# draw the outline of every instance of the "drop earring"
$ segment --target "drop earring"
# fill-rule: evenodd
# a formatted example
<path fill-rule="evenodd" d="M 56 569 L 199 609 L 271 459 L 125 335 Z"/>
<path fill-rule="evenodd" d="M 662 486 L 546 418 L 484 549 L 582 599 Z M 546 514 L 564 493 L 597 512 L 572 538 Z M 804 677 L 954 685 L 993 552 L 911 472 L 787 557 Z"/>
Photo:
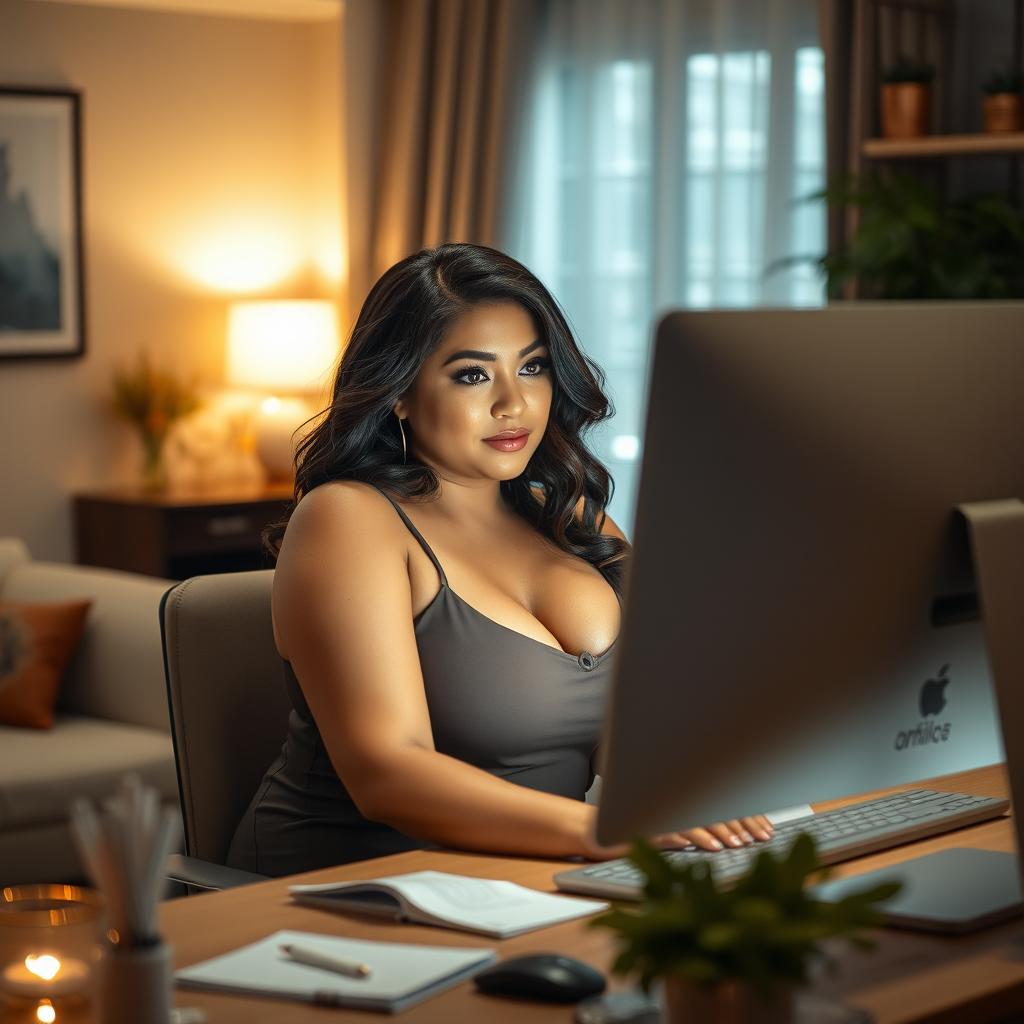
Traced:
<path fill-rule="evenodd" d="M 403 459 L 402 461 L 405 465 L 407 458 L 407 448 L 402 419 L 396 415 L 398 421 L 402 443 Z"/>

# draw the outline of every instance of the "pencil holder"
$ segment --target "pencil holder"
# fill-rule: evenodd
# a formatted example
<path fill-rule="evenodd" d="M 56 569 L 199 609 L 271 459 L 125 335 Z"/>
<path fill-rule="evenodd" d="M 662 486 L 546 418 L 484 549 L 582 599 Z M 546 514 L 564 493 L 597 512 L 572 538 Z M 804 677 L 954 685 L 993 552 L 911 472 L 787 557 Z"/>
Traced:
<path fill-rule="evenodd" d="M 170 1024 L 172 976 L 172 947 L 162 941 L 150 945 L 131 947 L 107 945 L 99 967 L 98 1003 L 100 1024 Z"/>

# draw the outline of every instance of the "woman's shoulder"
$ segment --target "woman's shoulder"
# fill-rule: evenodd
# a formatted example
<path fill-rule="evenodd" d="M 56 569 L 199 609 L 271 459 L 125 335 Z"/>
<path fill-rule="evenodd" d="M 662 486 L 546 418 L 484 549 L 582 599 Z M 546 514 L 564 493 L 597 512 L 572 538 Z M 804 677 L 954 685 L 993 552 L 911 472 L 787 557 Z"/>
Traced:
<path fill-rule="evenodd" d="M 319 485 L 303 495 L 296 505 L 289 520 L 282 544 L 281 555 L 285 557 L 287 549 L 308 538 L 312 540 L 331 539 L 348 545 L 357 542 L 363 546 L 369 541 L 384 541 L 401 536 L 404 532 L 402 524 L 390 502 L 380 490 L 367 482 L 346 479 L 330 481 Z"/>
<path fill-rule="evenodd" d="M 400 609 L 409 592 L 407 531 L 386 497 L 369 484 L 348 480 L 323 483 L 302 496 L 289 518 L 274 573 L 272 613 L 278 650 L 285 659 L 305 628 L 303 621 L 350 621 L 354 595 L 361 609 L 372 603 L 383 617 L 391 607 Z"/>
<path fill-rule="evenodd" d="M 349 479 L 339 479 L 325 482 L 313 488 L 302 496 L 295 508 L 292 518 L 302 515 L 306 517 L 335 516 L 339 510 L 350 511 L 354 513 L 368 513 L 390 511 L 392 517 L 396 517 L 391 504 L 382 491 L 375 486 L 365 481 Z"/>

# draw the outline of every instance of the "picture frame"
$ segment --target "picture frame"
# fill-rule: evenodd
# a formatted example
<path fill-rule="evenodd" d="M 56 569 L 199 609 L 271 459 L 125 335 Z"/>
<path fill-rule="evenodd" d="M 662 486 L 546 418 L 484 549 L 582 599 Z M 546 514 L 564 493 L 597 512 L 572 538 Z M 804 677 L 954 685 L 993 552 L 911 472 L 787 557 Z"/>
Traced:
<path fill-rule="evenodd" d="M 77 358 L 85 352 L 85 298 L 82 235 L 81 130 L 81 95 L 79 90 L 34 88 L 0 85 L 0 359 Z"/>

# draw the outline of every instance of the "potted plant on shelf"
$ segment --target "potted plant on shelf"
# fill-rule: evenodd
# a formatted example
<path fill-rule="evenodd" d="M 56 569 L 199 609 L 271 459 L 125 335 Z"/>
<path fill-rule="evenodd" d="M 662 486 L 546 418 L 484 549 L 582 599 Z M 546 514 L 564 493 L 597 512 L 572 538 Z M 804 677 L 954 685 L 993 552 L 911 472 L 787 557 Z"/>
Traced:
<path fill-rule="evenodd" d="M 912 138 L 928 135 L 931 109 L 931 82 L 934 76 L 932 65 L 902 57 L 883 72 L 883 82 L 881 92 L 881 111 L 882 133 L 885 138 Z"/>
<path fill-rule="evenodd" d="M 983 84 L 983 127 L 985 132 L 1013 132 L 1020 131 L 1022 127 L 1022 91 L 1024 91 L 1024 77 L 1018 70 L 1001 70 L 992 72 Z"/>
<path fill-rule="evenodd" d="M 830 962 L 821 943 L 840 936 L 863 950 L 874 947 L 864 931 L 881 921 L 876 906 L 899 891 L 899 883 L 887 883 L 850 895 L 836 903 L 820 903 L 805 886 L 811 876 L 825 877 L 818 863 L 813 839 L 804 832 L 780 859 L 762 850 L 748 873 L 728 889 L 717 884 L 707 861 L 677 866 L 644 840 L 633 845 L 630 858 L 646 876 L 642 902 L 636 910 L 618 906 L 594 919 L 592 926 L 616 932 L 618 949 L 612 973 L 638 976 L 645 991 L 656 979 L 664 982 L 664 1024 L 700 1021 L 704 1024 L 787 1024 L 794 1019 L 796 990 L 807 984 L 812 963 Z"/>

